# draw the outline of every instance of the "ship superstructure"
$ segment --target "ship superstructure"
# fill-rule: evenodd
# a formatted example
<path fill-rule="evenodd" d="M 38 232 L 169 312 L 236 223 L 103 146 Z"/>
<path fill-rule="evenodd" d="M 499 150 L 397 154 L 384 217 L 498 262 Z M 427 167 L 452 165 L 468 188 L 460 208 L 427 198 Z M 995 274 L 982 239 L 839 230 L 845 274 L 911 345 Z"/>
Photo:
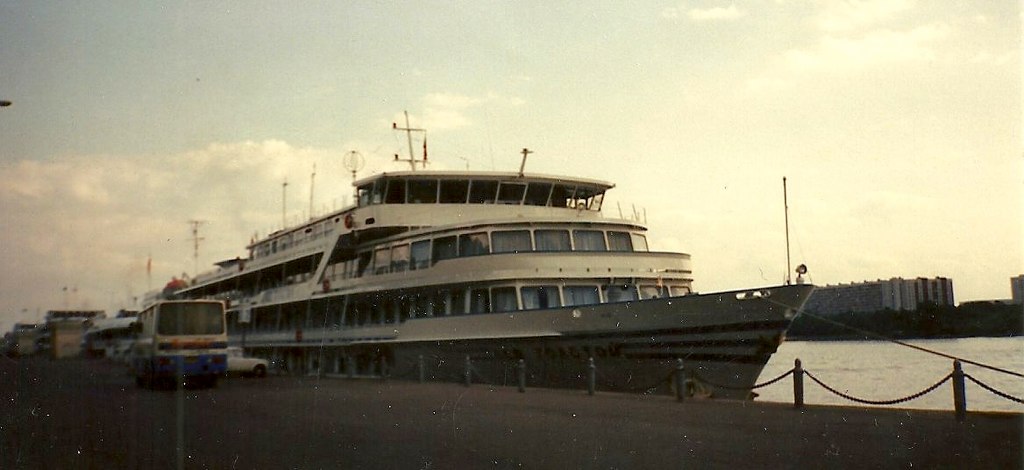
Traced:
<path fill-rule="evenodd" d="M 425 376 L 437 379 L 457 379 L 468 357 L 480 381 L 510 383 L 520 358 L 527 364 L 531 384 L 572 387 L 580 383 L 586 362 L 592 357 L 600 370 L 599 387 L 621 390 L 666 390 L 669 382 L 661 380 L 679 359 L 708 382 L 728 385 L 704 390 L 711 396 L 745 398 L 748 392 L 737 390 L 754 382 L 813 287 L 798 285 L 701 295 L 692 294 L 693 275 L 688 254 L 649 250 L 645 227 L 640 221 L 605 217 L 600 209 L 611 183 L 581 178 L 507 172 L 431 171 L 387 172 L 356 181 L 356 205 L 277 232 L 248 244 L 248 256 L 218 263 L 218 268 L 172 293 L 177 297 L 227 300 L 229 340 L 294 372 L 356 375 Z"/>

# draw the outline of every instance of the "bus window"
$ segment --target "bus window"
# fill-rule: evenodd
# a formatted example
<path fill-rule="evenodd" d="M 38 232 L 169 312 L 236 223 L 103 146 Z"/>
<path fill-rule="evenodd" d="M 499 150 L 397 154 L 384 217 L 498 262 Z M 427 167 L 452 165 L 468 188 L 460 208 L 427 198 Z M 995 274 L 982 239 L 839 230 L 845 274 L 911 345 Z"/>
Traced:
<path fill-rule="evenodd" d="M 183 302 L 181 303 L 168 303 L 160 305 L 157 321 L 157 334 L 164 335 L 211 335 L 224 333 L 224 313 L 222 304 L 207 302 Z"/>

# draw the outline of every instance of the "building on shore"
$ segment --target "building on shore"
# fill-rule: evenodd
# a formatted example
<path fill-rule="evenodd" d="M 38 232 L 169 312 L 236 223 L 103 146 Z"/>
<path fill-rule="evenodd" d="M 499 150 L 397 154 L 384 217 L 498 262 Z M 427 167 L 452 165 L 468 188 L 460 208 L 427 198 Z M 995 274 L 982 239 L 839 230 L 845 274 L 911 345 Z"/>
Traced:
<path fill-rule="evenodd" d="M 1012 302 L 1016 304 L 1024 304 L 1024 274 L 1013 277 L 1010 277 L 1012 298 Z"/>
<path fill-rule="evenodd" d="M 856 283 L 823 286 L 816 289 L 805 306 L 806 311 L 820 315 L 833 315 L 850 312 L 859 313 L 887 310 L 900 311 L 913 311 L 923 304 L 930 304 L 940 306 L 954 306 L 954 300 L 952 280 L 945 277 L 906 279 L 896 277 L 886 280 L 868 281 Z"/>

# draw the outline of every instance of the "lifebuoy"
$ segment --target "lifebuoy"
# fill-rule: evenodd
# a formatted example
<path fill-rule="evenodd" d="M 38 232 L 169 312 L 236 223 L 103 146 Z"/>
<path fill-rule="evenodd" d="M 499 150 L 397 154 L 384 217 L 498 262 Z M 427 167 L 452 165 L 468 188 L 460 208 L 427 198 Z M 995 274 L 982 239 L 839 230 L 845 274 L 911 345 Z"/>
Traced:
<path fill-rule="evenodd" d="M 344 218 L 344 223 L 346 228 L 350 229 L 353 227 L 354 223 L 353 218 L 351 214 L 347 214 Z"/>

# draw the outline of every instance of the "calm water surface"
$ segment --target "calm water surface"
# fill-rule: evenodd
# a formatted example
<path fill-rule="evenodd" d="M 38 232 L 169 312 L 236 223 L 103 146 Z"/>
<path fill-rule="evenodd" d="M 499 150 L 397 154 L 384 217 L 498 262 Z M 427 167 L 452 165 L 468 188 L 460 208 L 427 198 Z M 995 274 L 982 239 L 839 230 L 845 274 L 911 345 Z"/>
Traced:
<path fill-rule="evenodd" d="M 803 368 L 831 387 L 858 398 L 873 400 L 890 400 L 916 393 L 936 383 L 952 371 L 953 360 L 892 343 L 879 341 L 786 341 L 765 367 L 759 382 L 773 378 L 791 369 L 796 358 L 801 359 Z M 1024 337 L 1006 338 L 973 338 L 930 340 L 910 340 L 906 342 L 917 346 L 1024 374 Z M 1024 405 L 1000 397 L 966 380 L 967 410 L 1006 411 L 1024 412 Z M 994 388 L 1018 398 L 1024 398 L 1024 378 L 1000 373 L 969 364 L 963 364 L 964 372 Z M 953 410 L 952 386 L 950 381 L 925 396 L 890 407 Z M 853 402 L 832 394 L 805 376 L 804 381 L 805 404 L 857 405 Z M 775 384 L 757 390 L 760 401 L 793 403 L 793 379 L 787 378 Z"/>

